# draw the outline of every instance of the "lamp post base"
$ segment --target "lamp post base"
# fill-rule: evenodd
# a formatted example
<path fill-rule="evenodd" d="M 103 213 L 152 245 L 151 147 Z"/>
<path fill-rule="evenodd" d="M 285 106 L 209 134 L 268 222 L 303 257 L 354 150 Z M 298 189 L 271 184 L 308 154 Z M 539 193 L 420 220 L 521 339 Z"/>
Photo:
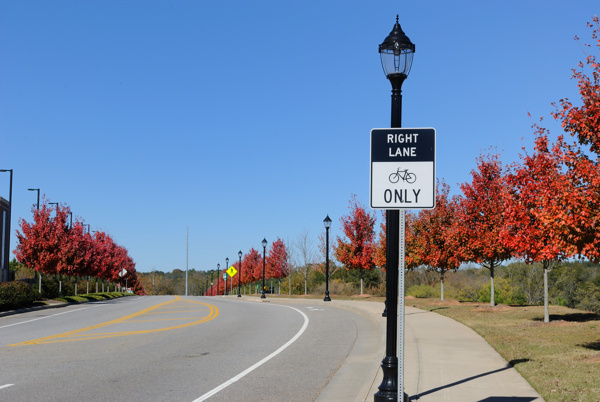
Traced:
<path fill-rule="evenodd" d="M 266 297 L 265 292 L 264 294 L 264 289 L 261 293 L 261 299 L 265 299 Z"/>
<path fill-rule="evenodd" d="M 324 296 L 324 301 L 331 301 L 329 294 L 329 291 L 326 291 L 325 298 Z"/>
<path fill-rule="evenodd" d="M 383 360 L 381 366 L 383 373 L 383 379 L 378 392 L 374 394 L 374 402 L 398 402 L 398 358 L 386 356 Z M 405 392 L 403 395 L 403 401 L 408 402 L 408 396 Z"/>

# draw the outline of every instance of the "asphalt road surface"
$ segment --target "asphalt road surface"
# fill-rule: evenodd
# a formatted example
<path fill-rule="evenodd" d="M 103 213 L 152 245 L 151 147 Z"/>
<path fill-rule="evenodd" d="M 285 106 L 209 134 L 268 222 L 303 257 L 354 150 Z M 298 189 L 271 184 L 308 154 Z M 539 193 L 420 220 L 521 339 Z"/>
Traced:
<path fill-rule="evenodd" d="M 113 300 L 24 313 L 0 318 L 0 401 L 203 401 L 313 401 L 338 369 L 352 348 L 357 335 L 356 326 L 350 311 L 329 307 L 282 303 L 278 301 L 229 297 L 136 296 Z"/>

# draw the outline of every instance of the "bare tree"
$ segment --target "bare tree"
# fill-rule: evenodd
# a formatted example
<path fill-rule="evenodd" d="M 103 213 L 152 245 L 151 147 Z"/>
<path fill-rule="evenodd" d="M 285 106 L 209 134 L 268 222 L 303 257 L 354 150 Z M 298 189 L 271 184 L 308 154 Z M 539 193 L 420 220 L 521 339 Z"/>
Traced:
<path fill-rule="evenodd" d="M 297 252 L 296 268 L 302 274 L 305 284 L 305 295 L 307 295 L 307 285 L 308 277 L 314 266 L 314 258 L 313 241 L 309 236 L 309 232 L 305 228 L 297 237 L 293 244 L 294 247 Z"/>
<path fill-rule="evenodd" d="M 292 287 L 291 280 L 292 273 L 293 273 L 295 269 L 294 262 L 293 263 L 295 254 L 294 251 L 294 247 L 288 247 L 286 255 L 285 267 L 284 265 L 283 269 L 284 273 L 288 278 L 289 292 L 290 297 L 291 295 L 291 291 Z M 287 244 L 291 244 L 289 240 L 285 243 Z"/>
<path fill-rule="evenodd" d="M 326 246 L 326 232 L 325 228 L 319 236 L 319 251 L 322 256 L 323 262 L 318 264 L 317 264 L 316 268 L 324 274 L 325 274 Z M 330 262 L 329 273 L 330 277 L 341 268 L 336 262 L 334 243 L 330 236 L 329 247 L 329 256 Z"/>

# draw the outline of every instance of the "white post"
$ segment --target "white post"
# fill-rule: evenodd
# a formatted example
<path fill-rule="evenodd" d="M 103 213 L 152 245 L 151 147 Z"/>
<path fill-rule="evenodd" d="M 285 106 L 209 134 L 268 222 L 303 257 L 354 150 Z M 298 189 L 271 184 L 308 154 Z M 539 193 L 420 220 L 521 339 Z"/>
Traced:
<path fill-rule="evenodd" d="M 398 364 L 398 389 L 397 394 L 399 402 L 403 402 L 404 396 L 404 341 L 405 337 L 404 330 L 405 308 L 405 210 L 401 209 L 399 213 L 399 255 L 398 284 L 398 297 L 397 312 L 398 316 L 397 323 L 397 342 Z"/>

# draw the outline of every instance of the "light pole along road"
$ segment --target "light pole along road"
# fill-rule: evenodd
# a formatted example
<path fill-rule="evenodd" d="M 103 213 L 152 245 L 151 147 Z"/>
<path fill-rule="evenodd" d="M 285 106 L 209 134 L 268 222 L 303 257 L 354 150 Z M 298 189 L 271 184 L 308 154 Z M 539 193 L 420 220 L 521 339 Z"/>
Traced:
<path fill-rule="evenodd" d="M 0 359 L 4 368 L 0 373 L 0 400 L 21 401 L 41 400 L 48 401 L 82 400 L 91 401 L 121 400 L 136 401 L 159 400 L 200 401 L 260 400 L 265 401 L 313 401 L 342 363 L 352 348 L 357 335 L 353 312 L 331 307 L 314 308 L 307 305 L 252 301 L 228 298 L 161 296 L 133 296 L 110 301 L 83 304 L 0 317 Z"/>

